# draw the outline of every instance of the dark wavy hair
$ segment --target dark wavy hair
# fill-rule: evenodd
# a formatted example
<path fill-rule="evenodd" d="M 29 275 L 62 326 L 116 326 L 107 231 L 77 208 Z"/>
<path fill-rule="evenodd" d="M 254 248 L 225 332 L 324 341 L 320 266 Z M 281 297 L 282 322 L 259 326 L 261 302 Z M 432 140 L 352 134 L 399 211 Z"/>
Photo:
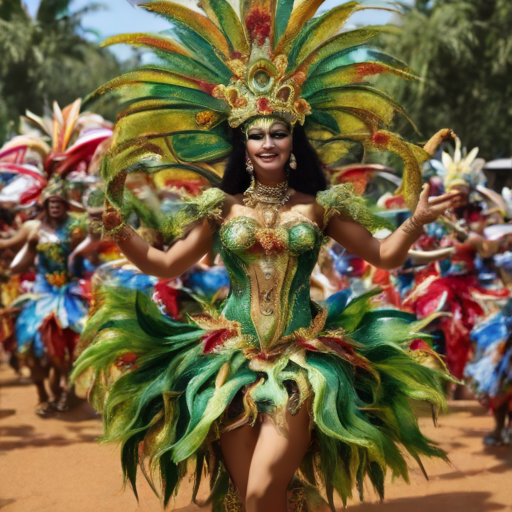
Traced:
<path fill-rule="evenodd" d="M 327 188 L 327 181 L 317 154 L 307 138 L 303 127 L 298 124 L 293 127 L 293 152 L 297 161 L 297 169 L 290 169 L 288 181 L 289 187 L 299 192 L 312 195 Z M 232 140 L 233 150 L 228 160 L 222 180 L 219 188 L 230 195 L 243 194 L 250 185 L 250 176 L 246 171 L 246 159 L 245 134 L 241 128 L 233 128 L 232 133 Z"/>

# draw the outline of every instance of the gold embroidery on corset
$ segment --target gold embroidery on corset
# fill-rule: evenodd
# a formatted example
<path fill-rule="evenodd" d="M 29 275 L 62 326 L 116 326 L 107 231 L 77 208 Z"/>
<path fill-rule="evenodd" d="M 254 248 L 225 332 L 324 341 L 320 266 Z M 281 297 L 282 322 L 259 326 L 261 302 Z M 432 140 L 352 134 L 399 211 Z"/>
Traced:
<path fill-rule="evenodd" d="M 250 281 L 251 298 L 250 303 L 250 315 L 257 335 L 260 351 L 270 354 L 282 343 L 283 335 L 291 321 L 292 308 L 290 290 L 297 270 L 298 260 L 297 256 L 289 250 L 290 231 L 280 222 L 286 219 L 288 226 L 292 220 L 299 220 L 314 226 L 312 221 L 298 212 L 291 212 L 285 205 L 293 191 L 288 189 L 286 182 L 274 187 L 265 187 L 255 181 L 252 187 L 245 193 L 244 204 L 253 211 L 248 217 L 254 219 L 260 226 L 254 230 L 255 249 L 259 251 L 258 255 L 248 263 L 247 270 Z"/>
<path fill-rule="evenodd" d="M 268 316 L 272 315 L 274 312 L 272 302 L 272 297 L 273 287 L 268 290 L 260 293 L 260 310 L 263 315 Z"/>
<path fill-rule="evenodd" d="M 251 317 L 257 332 L 261 351 L 268 351 L 278 342 L 289 324 L 291 311 L 289 307 L 289 292 L 297 267 L 297 259 L 287 251 L 269 256 L 267 261 L 259 261 L 250 264 L 248 268 L 251 285 Z M 265 272 L 270 269 L 271 273 Z"/>

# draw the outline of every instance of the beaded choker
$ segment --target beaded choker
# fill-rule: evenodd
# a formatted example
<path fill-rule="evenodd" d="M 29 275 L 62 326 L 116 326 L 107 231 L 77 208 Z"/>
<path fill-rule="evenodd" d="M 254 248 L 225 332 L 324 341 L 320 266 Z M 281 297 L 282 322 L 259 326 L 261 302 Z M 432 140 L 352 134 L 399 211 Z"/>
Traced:
<path fill-rule="evenodd" d="M 288 181 L 285 181 L 274 186 L 269 186 L 261 184 L 253 179 L 250 187 L 245 192 L 243 201 L 246 206 L 255 207 L 257 203 L 262 203 L 272 205 L 284 205 L 289 198 L 288 191 Z"/>

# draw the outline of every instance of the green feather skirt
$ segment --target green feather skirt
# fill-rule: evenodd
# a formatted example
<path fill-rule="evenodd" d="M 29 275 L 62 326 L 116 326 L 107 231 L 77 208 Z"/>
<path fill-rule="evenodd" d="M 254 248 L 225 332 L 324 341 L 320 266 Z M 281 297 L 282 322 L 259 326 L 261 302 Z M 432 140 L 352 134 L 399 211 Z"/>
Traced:
<path fill-rule="evenodd" d="M 311 408 L 313 442 L 296 476 L 308 490 L 313 489 L 317 496 L 309 502 L 328 504 L 334 511 L 334 492 L 346 503 L 355 488 L 363 500 L 363 482 L 367 477 L 379 495 L 383 497 L 386 472 L 408 479 L 407 453 L 421 466 L 420 456 L 446 458 L 446 454 L 420 432 L 413 408 L 414 401 L 427 401 L 435 411 L 445 408 L 442 379 L 447 377 L 444 366 L 429 348 L 427 335 L 421 332 L 428 321 L 417 322 L 412 315 L 393 310 L 371 309 L 372 292 L 349 302 L 334 299 L 330 302 L 323 332 L 313 342 L 294 341 L 275 358 L 259 359 L 242 347 L 225 342 L 230 330 L 208 331 L 204 324 L 189 317 L 187 322 L 174 321 L 162 314 L 152 300 L 141 292 L 111 288 L 102 295 L 84 333 L 81 346 L 85 346 L 75 365 L 72 379 L 87 389 L 90 402 L 103 415 L 104 431 L 102 441 L 120 444 L 123 473 L 136 493 L 136 476 L 139 465 L 165 507 L 177 492 L 180 481 L 187 475 L 195 475 L 193 500 L 197 503 L 197 493 L 202 477 L 208 474 L 211 493 L 207 501 L 215 512 L 225 512 L 224 498 L 228 492 L 229 478 L 223 463 L 218 441 L 222 432 L 247 423 L 254 424 L 262 414 L 270 414 L 278 427 L 284 426 L 286 412 L 294 414 L 303 403 Z"/>

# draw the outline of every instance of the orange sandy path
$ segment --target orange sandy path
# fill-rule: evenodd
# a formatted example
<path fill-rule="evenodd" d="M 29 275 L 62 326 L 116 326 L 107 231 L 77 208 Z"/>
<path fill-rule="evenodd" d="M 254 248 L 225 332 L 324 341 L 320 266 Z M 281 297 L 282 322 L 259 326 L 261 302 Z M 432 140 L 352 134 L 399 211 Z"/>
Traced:
<path fill-rule="evenodd" d="M 95 440 L 101 433 L 101 421 L 85 403 L 73 411 L 51 419 L 41 419 L 34 415 L 35 389 L 24 380 L 16 377 L 11 369 L 0 365 L 0 512 L 161 512 L 159 502 L 142 477 L 139 485 L 140 504 L 138 505 L 131 491 L 121 491 L 121 473 L 118 453 L 115 447 L 97 445 Z M 433 427 L 430 418 L 420 418 L 425 433 L 438 441 L 450 454 L 451 466 L 439 461 L 424 461 L 431 481 L 425 481 L 419 469 L 411 463 L 411 486 L 399 481 L 388 485 L 384 504 L 377 503 L 374 494 L 368 489 L 366 504 L 360 504 L 355 501 L 348 507 L 351 512 L 512 512 L 512 448 L 484 449 L 480 438 L 492 428 L 492 420 L 476 402 L 458 402 L 451 404 L 451 414 L 440 418 L 438 429 Z M 187 481 L 175 503 L 176 510 L 187 512 L 202 510 L 190 504 L 190 485 Z"/>

